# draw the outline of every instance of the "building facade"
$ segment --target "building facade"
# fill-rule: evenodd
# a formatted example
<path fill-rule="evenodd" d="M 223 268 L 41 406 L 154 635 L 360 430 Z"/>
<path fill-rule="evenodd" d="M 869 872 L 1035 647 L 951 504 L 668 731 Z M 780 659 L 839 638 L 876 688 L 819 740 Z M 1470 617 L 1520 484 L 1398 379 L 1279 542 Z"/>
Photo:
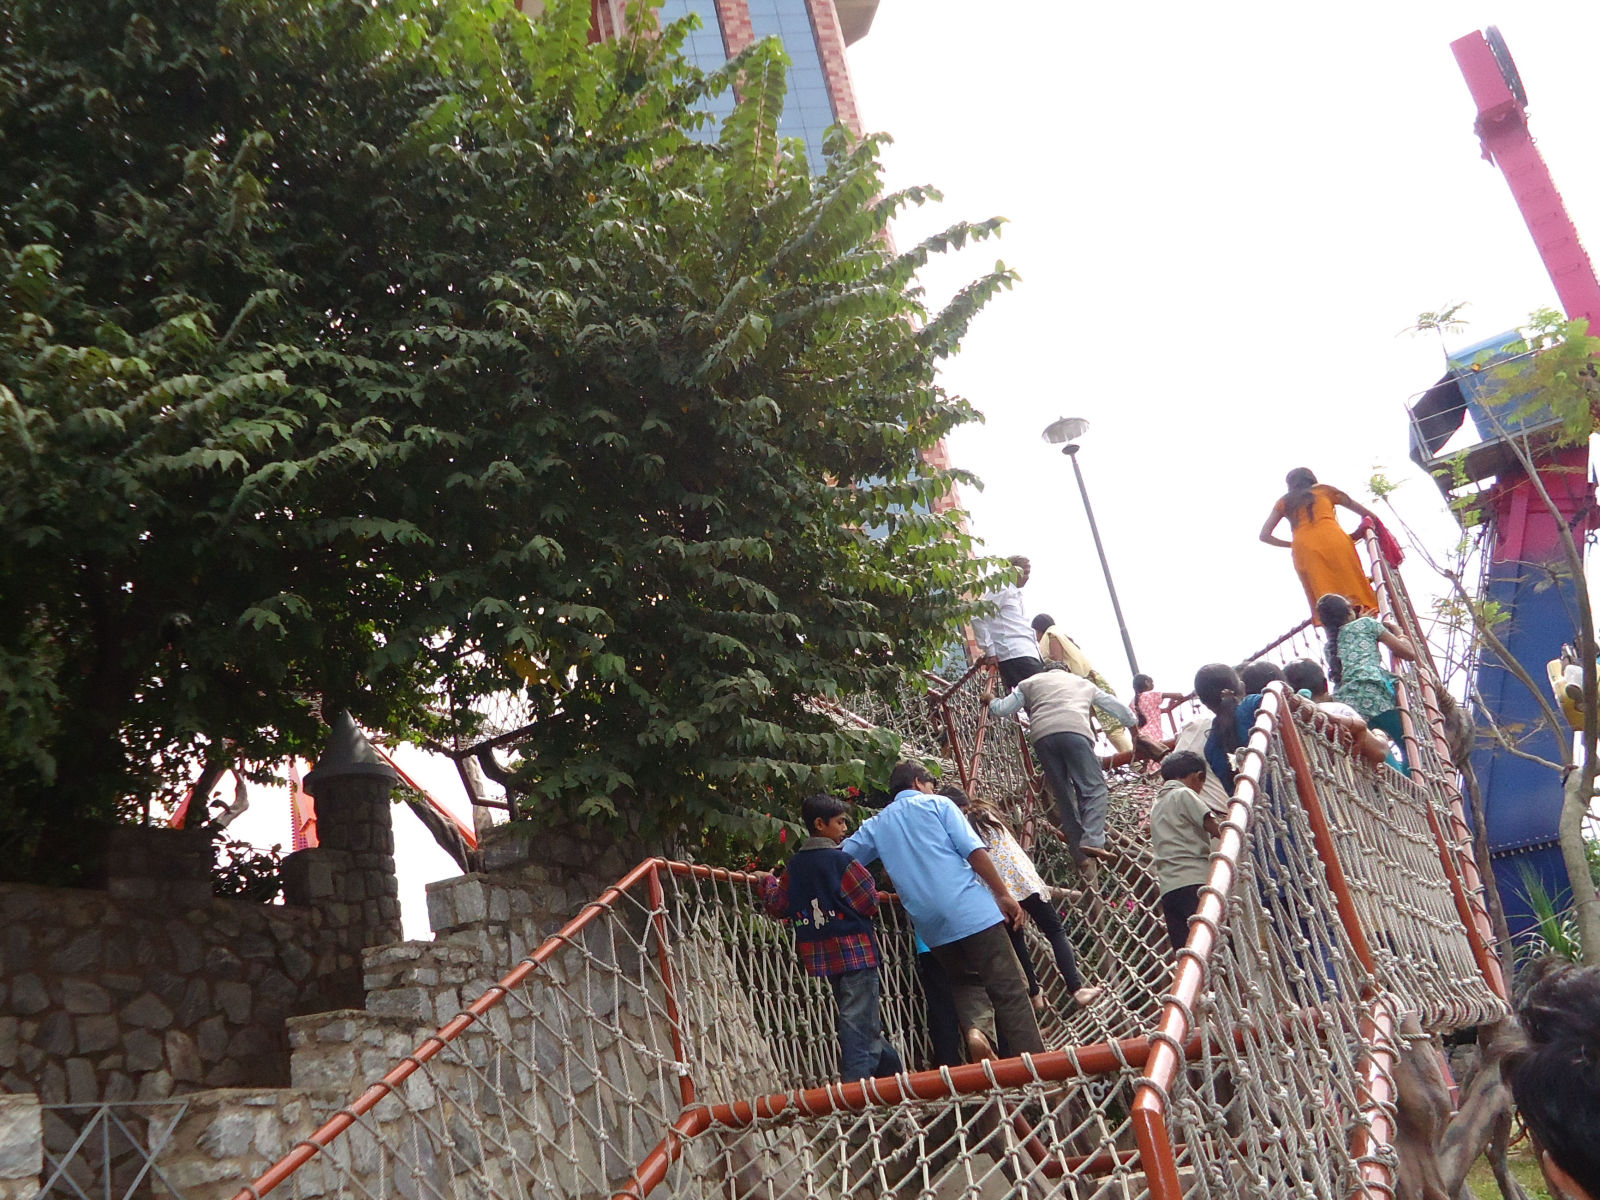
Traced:
<path fill-rule="evenodd" d="M 785 108 L 777 126 L 780 137 L 799 139 L 804 144 L 807 163 L 814 172 L 822 169 L 824 132 L 835 123 L 859 136 L 864 132 L 846 58 L 846 48 L 868 34 L 880 0 L 658 0 L 657 9 L 662 25 L 697 15 L 701 27 L 689 35 L 683 52 L 701 70 L 714 70 L 761 38 L 779 37 L 789 59 Z M 623 30 L 628 0 L 591 0 L 593 38 L 601 40 L 617 36 Z M 931 465 L 944 470 L 952 464 L 943 440 L 923 455 Z M 731 113 L 735 98 L 726 92 L 708 106 L 719 119 Z M 934 506 L 940 511 L 959 505 L 954 487 Z"/>
<path fill-rule="evenodd" d="M 860 135 L 862 128 L 844 50 L 868 32 L 879 0 L 663 0 L 657 7 L 663 25 L 694 14 L 701 22 L 686 44 L 684 53 L 703 70 L 713 70 L 760 38 L 778 36 L 791 62 L 787 82 L 787 102 L 777 130 L 781 136 L 802 139 L 813 171 L 821 167 L 823 131 L 836 123 Z M 622 29 L 626 0 L 592 0 L 595 37 L 613 37 Z M 732 97 L 725 94 L 719 101 L 731 110 Z"/>

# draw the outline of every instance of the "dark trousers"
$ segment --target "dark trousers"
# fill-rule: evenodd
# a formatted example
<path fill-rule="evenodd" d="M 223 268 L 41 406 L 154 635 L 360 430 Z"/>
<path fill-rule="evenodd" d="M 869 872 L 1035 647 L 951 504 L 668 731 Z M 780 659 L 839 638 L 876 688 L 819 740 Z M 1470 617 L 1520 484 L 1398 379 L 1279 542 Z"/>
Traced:
<path fill-rule="evenodd" d="M 897 1074 L 903 1069 L 901 1060 L 882 1033 L 880 1010 L 880 979 L 878 968 L 867 968 L 829 977 L 837 1009 L 837 1032 L 840 1045 L 840 1078 L 845 1082 Z"/>
<path fill-rule="evenodd" d="M 1082 847 L 1104 848 L 1106 840 L 1106 822 L 1110 793 L 1091 739 L 1078 733 L 1061 732 L 1040 736 L 1034 740 L 1033 748 L 1058 803 L 1061 826 L 1076 861 L 1083 862 Z"/>
<path fill-rule="evenodd" d="M 1066 936 L 1059 914 L 1049 901 L 1036 893 L 1019 902 L 1022 908 L 1027 912 L 1051 946 L 1056 964 L 1069 992 L 1077 992 L 1083 985 L 1072 947 Z M 1040 987 L 1023 931 L 1010 929 L 1010 937 L 1027 978 L 1030 996 L 1039 993 Z"/>
<path fill-rule="evenodd" d="M 1022 679 L 1041 673 L 1045 669 L 1041 659 L 1036 656 L 1005 659 L 997 662 L 997 667 L 1001 681 L 1007 691 L 1014 689 Z"/>
<path fill-rule="evenodd" d="M 1194 916 L 1198 909 L 1200 885 L 1187 885 L 1162 894 L 1160 899 L 1172 948 L 1175 953 L 1186 945 L 1190 918 Z"/>
<path fill-rule="evenodd" d="M 949 977 L 930 950 L 916 955 L 916 967 L 926 1003 L 933 1066 L 956 1066 L 965 1061 L 961 1026 Z"/>
<path fill-rule="evenodd" d="M 998 1038 L 1007 1045 L 1011 1054 L 1042 1052 L 1045 1048 L 1028 995 L 1026 979 L 1007 932 L 1006 924 L 1002 921 L 967 937 L 931 949 L 950 979 L 955 1005 L 963 1031 L 974 1029 L 987 1030 L 991 1014 Z"/>

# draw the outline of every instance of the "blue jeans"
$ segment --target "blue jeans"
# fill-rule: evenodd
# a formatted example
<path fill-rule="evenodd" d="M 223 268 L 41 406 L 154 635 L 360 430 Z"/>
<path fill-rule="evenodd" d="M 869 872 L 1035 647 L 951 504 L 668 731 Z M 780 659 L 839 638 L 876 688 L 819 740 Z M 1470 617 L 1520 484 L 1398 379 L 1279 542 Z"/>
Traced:
<path fill-rule="evenodd" d="M 837 1030 L 840 1047 L 840 1077 L 843 1082 L 853 1082 L 864 1078 L 894 1075 L 904 1070 L 900 1058 L 882 1035 L 880 1012 L 880 979 L 877 967 L 829 977 L 837 1008 Z"/>

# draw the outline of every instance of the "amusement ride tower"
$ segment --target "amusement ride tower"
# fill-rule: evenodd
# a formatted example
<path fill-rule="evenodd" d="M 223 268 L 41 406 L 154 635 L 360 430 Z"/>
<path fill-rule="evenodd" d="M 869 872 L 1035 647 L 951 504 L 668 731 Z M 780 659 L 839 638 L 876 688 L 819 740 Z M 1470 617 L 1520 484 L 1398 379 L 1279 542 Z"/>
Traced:
<path fill-rule="evenodd" d="M 1509 618 L 1498 631 L 1510 655 L 1538 675 L 1574 638 L 1574 590 L 1585 583 L 1570 576 L 1561 547 L 1561 524 L 1571 530 L 1580 547 L 1596 520 L 1588 447 L 1559 444 L 1559 422 L 1552 413 L 1503 411 L 1498 421 L 1482 401 L 1496 384 L 1480 372 L 1482 365 L 1504 359 L 1503 347 L 1518 339 L 1514 332 L 1451 355 L 1451 371 L 1414 406 L 1413 457 L 1439 479 L 1447 495 L 1477 487 L 1470 510 L 1484 523 L 1487 566 L 1482 599 L 1496 602 Z M 1587 319 L 1593 331 L 1600 316 L 1600 283 L 1528 127 L 1526 94 L 1503 37 L 1493 26 L 1458 39 L 1451 46 L 1477 108 L 1476 128 L 1487 160 L 1501 168 L 1568 319 Z M 1553 897 L 1569 888 L 1557 838 L 1564 791 L 1557 773 L 1501 748 L 1480 749 L 1472 760 L 1485 797 L 1489 843 L 1513 932 L 1532 924 L 1525 879 L 1536 876 Z M 1492 653 L 1480 651 L 1475 671 L 1476 689 L 1487 714 L 1507 731 L 1538 730 L 1542 724 L 1539 704 Z M 1484 440 L 1458 453 L 1439 455 L 1442 445 L 1469 414 Z M 1561 758 L 1554 739 L 1565 734 L 1546 728 L 1525 738 L 1524 748 L 1547 759 Z M 1512 450 L 1512 437 L 1525 449 L 1534 471 Z M 1540 484 L 1557 510 L 1543 501 Z"/>

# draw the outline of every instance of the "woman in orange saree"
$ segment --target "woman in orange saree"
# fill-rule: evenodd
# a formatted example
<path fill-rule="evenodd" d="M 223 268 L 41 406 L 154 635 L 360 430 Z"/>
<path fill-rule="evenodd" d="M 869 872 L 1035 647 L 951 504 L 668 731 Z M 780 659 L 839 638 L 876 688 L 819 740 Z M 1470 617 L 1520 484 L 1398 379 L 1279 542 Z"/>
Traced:
<path fill-rule="evenodd" d="M 1377 598 L 1351 538 L 1337 522 L 1337 507 L 1343 507 L 1366 518 L 1377 519 L 1366 507 L 1336 488 L 1318 483 L 1314 474 L 1306 468 L 1296 468 L 1286 475 L 1287 492 L 1276 503 L 1260 534 L 1260 540 L 1268 544 L 1291 549 L 1292 559 L 1315 621 L 1317 598 L 1328 593 L 1344 595 L 1357 610 L 1377 611 Z M 1291 541 L 1275 536 L 1274 530 L 1285 520 L 1289 522 Z"/>

